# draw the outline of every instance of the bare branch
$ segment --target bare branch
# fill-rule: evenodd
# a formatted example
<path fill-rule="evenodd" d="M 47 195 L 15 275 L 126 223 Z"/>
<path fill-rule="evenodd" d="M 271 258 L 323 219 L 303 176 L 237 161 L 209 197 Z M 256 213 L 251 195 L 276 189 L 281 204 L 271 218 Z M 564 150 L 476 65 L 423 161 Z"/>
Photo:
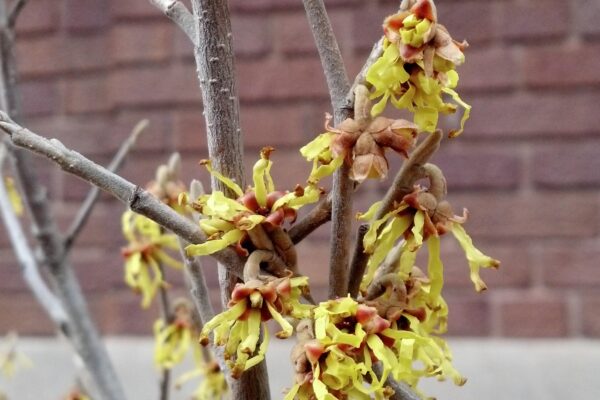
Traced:
<path fill-rule="evenodd" d="M 394 202 L 399 201 L 406 195 L 412 192 L 415 182 L 425 176 L 425 172 L 423 167 L 429 159 L 438 149 L 443 135 L 439 129 L 423 140 L 411 154 L 409 158 L 404 162 L 401 168 L 383 199 L 382 204 L 374 219 L 379 219 L 392 209 Z"/>
<path fill-rule="evenodd" d="M 442 135 L 441 131 L 437 130 L 420 143 L 407 160 L 403 164 L 400 170 L 396 176 L 392 185 L 388 190 L 374 219 L 379 219 L 392 209 L 394 202 L 400 201 L 404 196 L 410 193 L 414 190 L 413 186 L 417 180 L 424 177 L 425 172 L 423 167 L 431 156 L 437 151 Z M 356 264 L 352 266 L 358 271 L 364 271 L 368 262 L 368 257 L 360 257 L 355 259 Z M 363 248 L 362 240 L 358 234 L 355 244 L 355 255 L 358 248 Z M 353 277 L 359 279 L 359 283 L 362 277 Z"/>
<path fill-rule="evenodd" d="M 15 145 L 37 153 L 55 162 L 64 170 L 106 191 L 124 203 L 134 211 L 151 219 L 191 243 L 197 244 L 202 243 L 206 240 L 206 236 L 197 225 L 183 217 L 169 207 L 162 203 L 148 192 L 119 176 L 94 163 L 77 152 L 67 149 L 62 143 L 55 139 L 48 140 L 22 127 L 14 122 L 4 113 L 0 111 L 0 128 L 8 134 Z M 218 261 L 227 265 L 231 272 L 241 277 L 243 270 L 243 261 L 232 249 L 226 249 L 213 255 Z"/>
<path fill-rule="evenodd" d="M 394 391 L 394 395 L 389 399 L 394 400 L 419 400 L 422 398 L 416 394 L 408 385 L 402 382 L 398 382 L 390 377 L 386 381 L 386 385 L 389 385 Z M 373 365 L 373 369 L 379 378 L 381 377 L 383 372 L 380 363 L 378 363 Z"/>
<path fill-rule="evenodd" d="M 306 216 L 292 226 L 289 231 L 289 235 L 295 245 L 297 244 L 309 235 L 315 230 L 325 223 L 331 220 L 332 197 L 330 193 L 326 199 L 321 200 Z"/>
<path fill-rule="evenodd" d="M 226 0 L 191 0 L 195 24 L 194 53 L 203 101 L 209 155 L 214 169 L 244 187 L 243 149 L 241 135 L 239 112 L 239 100 L 236 87 L 231 25 L 228 8 Z M 266 365 L 264 361 L 255 367 L 247 371 L 235 382 L 231 385 L 231 397 L 237 399 L 269 399 L 270 395 Z M 221 301 L 225 306 L 238 279 L 230 274 L 225 267 L 219 265 L 219 282 L 221 289 Z M 212 181 L 212 190 L 221 190 L 230 197 L 236 197 L 234 193 L 213 176 Z"/>
<path fill-rule="evenodd" d="M 182 2 L 177 0 L 149 0 L 152 4 L 160 10 L 170 19 L 181 28 L 182 31 L 187 35 L 194 45 L 197 45 L 195 31 L 195 25 L 193 16 Z"/>
<path fill-rule="evenodd" d="M 60 302 L 48 287 L 40 275 L 39 269 L 32 250 L 28 245 L 26 236 L 10 202 L 4 180 L 0 172 L 0 210 L 7 232 L 9 238 L 18 260 L 24 280 L 37 300 L 60 331 L 66 332 L 69 323 L 67 315 Z M 3 145 L 0 149 L 0 170 L 6 154 L 6 150 Z"/>
<path fill-rule="evenodd" d="M 215 313 L 210 300 L 210 294 L 204 275 L 202 262 L 200 257 L 189 257 L 185 251 L 186 242 L 180 239 L 180 245 L 181 255 L 184 263 L 186 274 L 189 278 L 190 286 L 191 286 L 190 293 L 195 306 L 202 323 L 204 325 L 214 317 Z"/>
<path fill-rule="evenodd" d="M 100 195 L 100 190 L 97 186 L 93 186 L 86 196 L 66 234 L 64 241 L 65 253 L 68 253 L 76 239 L 88 220 Z M 135 144 L 138 138 L 148 125 L 149 121 L 145 119 L 137 123 L 129 136 L 123 143 L 109 164 L 107 169 L 112 172 L 118 172 L 125 160 L 128 154 Z"/>
<path fill-rule="evenodd" d="M 350 265 L 350 272 L 347 292 L 353 297 L 357 296 L 362 278 L 368 261 L 369 255 L 364 252 L 363 241 L 364 237 L 368 231 L 369 227 L 368 224 L 361 224 L 357 233 L 356 243 Z"/>
<path fill-rule="evenodd" d="M 351 87 L 346 72 L 340 50 L 324 5 L 323 0 L 303 0 L 307 16 L 321 60 L 329 90 L 334 116 L 335 123 L 339 124 L 350 115 L 350 109 L 346 99 Z M 329 279 L 329 298 L 345 296 L 347 287 L 351 222 L 352 224 L 352 197 L 354 189 L 354 184 L 349 177 L 350 167 L 345 164 L 334 173 L 332 193 L 332 226 Z"/>
<path fill-rule="evenodd" d="M 16 23 L 18 17 L 20 13 L 23 9 L 27 2 L 27 0 L 15 0 L 11 8 L 8 13 L 7 24 L 10 29 L 13 29 Z"/>

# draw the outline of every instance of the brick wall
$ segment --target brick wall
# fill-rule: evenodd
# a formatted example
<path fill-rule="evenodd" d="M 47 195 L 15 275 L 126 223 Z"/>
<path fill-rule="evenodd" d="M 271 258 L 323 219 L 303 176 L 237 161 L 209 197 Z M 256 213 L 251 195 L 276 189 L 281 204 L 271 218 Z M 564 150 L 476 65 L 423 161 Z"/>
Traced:
<path fill-rule="evenodd" d="M 479 295 L 472 292 L 464 258 L 451 238 L 442 242 L 448 254 L 445 295 L 450 305 L 450 332 L 455 335 L 537 337 L 600 336 L 600 238 L 599 234 L 600 156 L 600 2 L 593 0 L 438 0 L 440 18 L 457 39 L 467 38 L 471 44 L 461 74 L 461 94 L 475 109 L 462 138 L 444 144 L 434 161 L 445 169 L 454 206 L 472 210 L 467 228 L 481 248 L 503 261 L 501 271 L 483 274 L 491 290 Z M 123 169 L 124 176 L 141 185 L 151 178 L 157 162 L 166 159 L 169 151 L 178 150 L 183 154 L 186 178 L 208 176 L 195 162 L 207 156 L 200 99 L 189 42 L 172 24 L 144 0 L 41 0 L 29 3 L 18 25 L 18 49 L 22 106 L 27 125 L 46 136 L 54 136 L 98 162 L 106 163 L 137 120 L 148 117 L 153 123 Z M 274 175 L 279 185 L 289 187 L 305 178 L 308 169 L 296 149 L 322 130 L 323 113 L 329 109 L 325 84 L 300 0 L 231 0 L 247 167 L 263 144 L 276 146 Z M 104 195 L 71 257 L 104 333 L 149 333 L 153 312 L 138 313 L 138 300 L 122 283 L 121 239 L 119 221 L 122 206 Z M 326 0 L 350 76 L 356 74 L 374 41 L 380 36 L 380 20 L 398 6 L 396 1 L 356 0 Z M 29 334 L 51 333 L 51 326 L 22 283 L 4 233 L 0 231 L 0 332 L 12 327 Z M 66 226 L 89 187 L 57 170 L 43 159 L 35 162 L 49 190 L 61 226 Z M 325 289 L 328 226 L 299 247 L 305 255 L 304 266 L 319 294 Z M 367 183 L 357 197 L 357 208 L 363 209 L 383 193 L 386 184 Z M 215 273 L 210 273 L 209 284 L 216 286 Z"/>

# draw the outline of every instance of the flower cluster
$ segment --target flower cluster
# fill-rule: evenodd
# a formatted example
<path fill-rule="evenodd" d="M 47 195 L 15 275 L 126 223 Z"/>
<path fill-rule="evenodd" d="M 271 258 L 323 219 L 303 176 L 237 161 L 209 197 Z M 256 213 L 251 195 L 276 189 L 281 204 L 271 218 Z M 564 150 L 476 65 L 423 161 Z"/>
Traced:
<path fill-rule="evenodd" d="M 277 278 L 265 276 L 248 279 L 244 284 L 238 283 L 233 290 L 228 310 L 216 316 L 204 326 L 200 335 L 201 344 L 208 345 L 208 336 L 211 331 L 214 335 L 214 341 L 217 346 L 224 346 L 224 355 L 233 377 L 238 377 L 246 370 L 260 363 L 264 358 L 269 340 L 269 335 L 264 322 L 274 319 L 280 326 L 282 330 L 275 335 L 280 338 L 289 338 L 293 332 L 293 327 L 283 316 L 287 316 L 298 319 L 309 317 L 311 306 L 300 303 L 300 297 L 308 291 L 308 277 L 291 277 Z M 259 344 L 261 334 L 263 342 Z"/>
<path fill-rule="evenodd" d="M 418 127 L 414 124 L 403 119 L 394 120 L 383 117 L 373 118 L 370 113 L 371 107 L 368 90 L 365 86 L 359 84 L 355 90 L 355 117 L 346 119 L 335 128 L 330 125 L 332 117 L 327 113 L 325 125 L 326 132 L 320 135 L 300 150 L 301 154 L 308 160 L 313 162 L 313 168 L 309 179 L 314 182 L 330 175 L 345 162 L 351 166 L 350 177 L 357 182 L 361 182 L 368 178 L 386 178 L 388 170 L 388 162 L 385 156 L 385 149 L 389 148 L 406 157 L 414 144 L 418 133 Z"/>
<path fill-rule="evenodd" d="M 168 321 L 159 318 L 155 323 L 153 328 L 155 339 L 154 360 L 157 365 L 164 369 L 170 369 L 175 365 L 181 362 L 187 353 L 191 346 L 193 334 L 192 313 L 190 304 L 186 300 L 181 300 L 174 305 L 172 318 Z"/>
<path fill-rule="evenodd" d="M 400 204 L 380 218 L 372 222 L 363 242 L 365 252 L 371 254 L 361 287 L 364 291 L 372 282 L 375 272 L 399 240 L 404 240 L 401 244 L 398 271 L 402 277 L 407 277 L 415 263 L 417 251 L 421 248 L 423 242 L 427 242 L 430 259 L 439 260 L 439 236 L 451 231 L 464 251 L 470 267 L 470 277 L 477 291 L 485 290 L 486 286 L 479 274 L 480 268 L 497 268 L 500 262 L 485 255 L 474 246 L 471 239 L 462 226 L 466 221 L 467 211 L 463 210 L 463 216 L 454 215 L 452 208 L 446 200 L 435 196 L 436 190 L 431 187 L 429 191 L 417 186 L 414 192 L 404 197 Z M 362 220 L 370 220 L 379 209 L 382 203 L 375 203 L 366 213 L 359 216 Z M 441 261 L 434 266 L 434 271 L 429 270 L 429 274 L 442 279 L 442 268 Z"/>
<path fill-rule="evenodd" d="M 122 249 L 122 254 L 125 259 L 125 281 L 134 291 L 142 294 L 142 307 L 147 308 L 151 303 L 157 291 L 161 286 L 166 284 L 163 279 L 162 264 L 177 269 L 183 268 L 181 262 L 170 256 L 166 250 L 176 250 L 180 248 L 176 236 L 165 232 L 158 224 L 147 218 L 132 211 L 126 211 L 122 217 L 122 231 L 129 245 Z"/>
<path fill-rule="evenodd" d="M 208 240 L 204 244 L 191 245 L 186 248 L 188 255 L 196 256 L 211 254 L 234 244 L 239 253 L 247 256 L 249 251 L 245 241 L 257 226 L 275 227 L 280 226 L 287 220 L 294 221 L 298 210 L 303 206 L 317 202 L 321 194 L 321 190 L 315 185 L 310 183 L 305 187 L 297 186 L 293 192 L 276 191 L 270 172 L 272 165 L 270 158 L 273 148 L 267 147 L 261 151 L 260 158 L 253 168 L 253 180 L 254 186 L 249 187 L 244 194 L 239 185 L 212 169 L 209 161 L 205 160 L 203 163 L 209 172 L 237 194 L 238 198 L 234 200 L 227 197 L 220 191 L 214 191 L 210 194 L 201 196 L 189 205 L 201 214 L 200 226 L 208 236 Z M 186 196 L 181 196 L 180 203 L 186 203 Z"/>
<path fill-rule="evenodd" d="M 401 329 L 397 320 L 390 320 L 382 317 L 376 308 L 360 303 L 349 297 L 321 303 L 314 311 L 314 332 L 310 322 L 303 327 L 307 332 L 302 335 L 292 354 L 296 375 L 296 383 L 286 396 L 286 400 L 305 399 L 331 400 L 344 396 L 355 399 L 383 399 L 391 397 L 394 393 L 386 384 L 387 377 L 391 377 L 414 385 L 423 376 L 451 377 L 458 385 L 465 381 L 452 366 L 446 349 L 435 340 L 419 331 L 419 320 L 410 314 L 403 315 L 404 320 L 408 322 L 406 327 Z M 415 361 L 419 361 L 424 367 L 421 371 L 414 367 Z M 381 365 L 380 374 L 374 368 L 377 363 Z"/>
<path fill-rule="evenodd" d="M 384 22 L 384 50 L 382 55 L 368 70 L 366 80 L 374 87 L 370 97 L 380 99 L 372 110 L 372 115 L 379 115 L 385 108 L 389 100 L 397 109 L 407 109 L 414 114 L 414 121 L 422 131 L 432 132 L 436 129 L 439 113 L 446 114 L 456 113 L 457 104 L 443 102 L 443 94 L 449 95 L 456 103 L 464 108 L 464 112 L 459 129 L 451 132 L 450 136 L 460 135 L 469 116 L 471 106 L 462 101 L 455 89 L 458 83 L 458 75 L 455 68 L 464 62 L 465 58 L 463 52 L 467 46 L 467 42 L 460 43 L 452 39 L 447 29 L 437 21 L 437 13 L 433 0 L 411 0 L 412 7 L 387 17 Z"/>

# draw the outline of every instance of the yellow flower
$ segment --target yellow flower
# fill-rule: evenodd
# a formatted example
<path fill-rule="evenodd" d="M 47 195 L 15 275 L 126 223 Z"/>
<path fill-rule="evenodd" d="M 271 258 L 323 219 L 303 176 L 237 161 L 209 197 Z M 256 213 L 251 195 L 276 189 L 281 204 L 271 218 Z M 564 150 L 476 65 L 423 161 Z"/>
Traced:
<path fill-rule="evenodd" d="M 14 213 L 18 216 L 23 215 L 24 209 L 23 202 L 19 193 L 17 189 L 13 178 L 9 177 L 5 177 L 5 184 L 10 202 L 12 206 Z"/>
<path fill-rule="evenodd" d="M 201 377 L 201 381 L 192 396 L 192 400 L 218 400 L 227 398 L 228 388 L 225 376 L 218 364 L 214 359 L 212 354 L 207 349 L 202 349 L 198 342 L 193 342 L 193 357 L 195 368 L 192 370 L 181 375 L 175 382 L 175 388 L 178 389 L 187 382 L 197 377 Z"/>
<path fill-rule="evenodd" d="M 6 378 L 11 378 L 20 370 L 26 368 L 30 368 L 33 364 L 31 360 L 17 349 L 17 344 L 18 338 L 17 334 L 13 332 L 9 332 L 5 338 L 2 349 L 0 349 L 0 375 Z"/>
<path fill-rule="evenodd" d="M 238 195 L 236 200 L 227 198 L 223 192 L 216 191 L 208 195 L 201 196 L 190 205 L 204 216 L 200 221 L 200 226 L 209 237 L 205 243 L 186 247 L 188 254 L 194 256 L 207 255 L 221 250 L 231 245 L 237 245 L 237 250 L 246 255 L 247 251 L 242 246 L 248 232 L 260 224 L 269 224 L 275 226 L 280 226 L 287 220 L 295 220 L 297 210 L 305 205 L 318 202 L 322 191 L 315 185 L 310 183 L 304 188 L 299 186 L 292 192 L 286 192 L 276 191 L 270 173 L 272 163 L 269 158 L 272 148 L 264 148 L 261 152 L 261 158 L 253 167 L 253 178 L 254 186 L 249 188 L 245 194 L 236 183 L 213 170 L 208 160 L 203 162 L 208 171 Z M 185 202 L 185 195 L 180 200 Z"/>
<path fill-rule="evenodd" d="M 154 359 L 156 365 L 164 369 L 170 369 L 175 365 L 181 362 L 190 348 L 192 341 L 192 326 L 190 305 L 185 301 L 181 301 L 174 306 L 174 311 L 172 320 L 167 322 L 162 319 L 158 319 L 155 323 L 153 329 L 155 338 Z"/>
<path fill-rule="evenodd" d="M 465 122 L 469 117 L 471 107 L 463 101 L 455 90 L 458 83 L 458 75 L 454 69 L 465 61 L 463 51 L 467 46 L 467 42 L 459 43 L 453 40 L 445 27 L 438 23 L 435 7 L 431 0 L 420 0 L 408 11 L 403 11 L 386 18 L 384 25 L 385 38 L 383 55 L 371 67 L 367 73 L 367 80 L 374 88 L 370 98 L 380 98 L 371 111 L 374 116 L 379 115 L 385 108 L 389 100 L 397 109 L 406 109 L 415 114 L 414 121 L 421 130 L 432 132 L 436 129 L 439 113 L 450 114 L 457 112 L 457 104 L 465 109 L 460 124 L 460 129 L 451 131 L 450 136 L 457 136 L 463 131 Z M 443 94 L 449 95 L 456 104 L 443 102 Z"/>
<path fill-rule="evenodd" d="M 182 269 L 182 264 L 168 254 L 165 250 L 179 250 L 179 245 L 175 235 L 164 233 L 162 228 L 151 220 L 132 211 L 126 211 L 122 217 L 122 228 L 124 236 L 128 242 L 128 246 L 122 249 L 122 254 L 125 259 L 125 281 L 133 290 L 142 294 L 142 308 L 148 308 L 157 291 L 164 283 L 160 265 L 166 265 L 178 269 Z"/>
<path fill-rule="evenodd" d="M 208 334 L 213 331 L 215 345 L 224 347 L 224 355 L 233 377 L 237 378 L 246 370 L 260 363 L 264 358 L 269 340 L 268 330 L 263 323 L 273 318 L 283 329 L 275 335 L 280 338 L 289 338 L 293 332 L 293 326 L 283 317 L 305 318 L 311 314 L 312 307 L 300 303 L 299 298 L 308 288 L 308 281 L 307 277 L 285 278 L 268 278 L 263 280 L 253 279 L 243 284 L 237 284 L 232 293 L 229 305 L 229 309 L 216 316 L 204 326 L 200 335 L 200 342 L 205 346 L 208 342 Z M 263 342 L 257 345 L 262 334 Z"/>
<path fill-rule="evenodd" d="M 479 268 L 499 268 L 499 261 L 485 255 L 475 248 L 471 239 L 461 225 L 466 221 L 466 209 L 462 217 L 455 216 L 448 202 L 444 200 L 439 201 L 429 193 L 417 188 L 414 192 L 406 196 L 396 208 L 386 214 L 381 218 L 372 222 L 363 242 L 365 252 L 371 254 L 367 267 L 367 271 L 361 285 L 363 292 L 371 284 L 376 270 L 384 260 L 386 256 L 400 239 L 404 239 L 399 265 L 399 272 L 402 278 L 407 278 L 414 265 L 417 251 L 425 241 L 432 237 L 436 237 L 448 231 L 452 232 L 465 252 L 471 271 L 470 275 L 477 291 L 486 289 L 485 283 L 481 279 L 479 275 Z M 381 203 L 376 203 L 365 214 L 359 215 L 359 219 L 371 220 L 379 208 Z M 430 256 L 439 258 L 439 246 L 430 248 Z M 436 272 L 435 276 L 441 278 L 441 272 Z"/>
<path fill-rule="evenodd" d="M 361 182 L 368 178 L 386 178 L 388 170 L 388 162 L 384 152 L 388 148 L 407 157 L 408 151 L 413 147 L 419 128 L 414 124 L 403 119 L 392 119 L 381 117 L 374 118 L 371 114 L 371 102 L 369 98 L 369 90 L 363 85 L 358 85 L 355 89 L 355 97 L 354 118 L 348 118 L 335 127 L 331 126 L 332 115 L 326 114 L 325 127 L 326 131 L 300 150 L 302 155 L 308 160 L 313 162 L 313 168 L 309 180 L 315 182 L 331 174 L 344 163 L 351 167 L 350 176 L 353 180 Z"/>

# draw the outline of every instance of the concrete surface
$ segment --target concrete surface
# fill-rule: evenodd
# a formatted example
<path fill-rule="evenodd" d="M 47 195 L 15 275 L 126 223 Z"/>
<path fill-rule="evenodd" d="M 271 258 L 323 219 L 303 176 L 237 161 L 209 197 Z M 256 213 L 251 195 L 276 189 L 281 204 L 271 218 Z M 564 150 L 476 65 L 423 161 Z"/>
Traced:
<path fill-rule="evenodd" d="M 451 382 L 424 381 L 422 387 L 425 392 L 442 400 L 547 400 L 560 399 L 595 400 L 600 399 L 600 380 L 597 375 L 600 368 L 600 342 L 585 340 L 534 340 L 451 340 L 457 369 L 470 379 L 463 388 L 454 387 Z M 0 381 L 0 386 L 9 396 L 10 400 L 62 400 L 73 384 L 75 369 L 67 345 L 55 339 L 21 338 L 19 349 L 35 362 L 33 367 L 22 371 L 10 381 Z M 157 373 L 152 364 L 152 341 L 148 338 L 120 337 L 107 339 L 109 351 L 126 386 L 128 397 L 134 400 L 157 399 Z M 280 399 L 282 391 L 292 381 L 288 362 L 289 346 L 293 343 L 275 340 L 270 345 L 268 361 L 273 399 Z M 172 396 L 172 400 L 187 399 L 195 384 L 191 383 Z M 184 367 L 175 370 L 175 377 L 185 371 Z"/>

